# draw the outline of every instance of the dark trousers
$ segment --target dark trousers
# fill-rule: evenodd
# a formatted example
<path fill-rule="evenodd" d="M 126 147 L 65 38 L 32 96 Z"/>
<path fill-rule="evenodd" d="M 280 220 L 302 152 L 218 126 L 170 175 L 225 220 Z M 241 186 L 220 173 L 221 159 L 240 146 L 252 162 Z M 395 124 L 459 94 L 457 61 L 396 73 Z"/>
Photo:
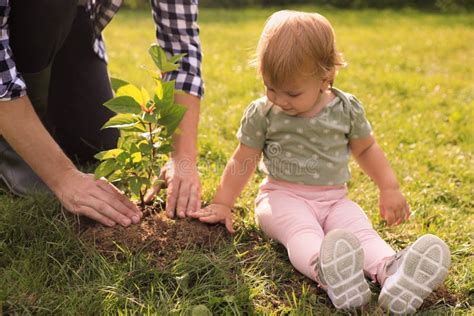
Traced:
<path fill-rule="evenodd" d="M 113 96 L 106 64 L 92 50 L 92 27 L 90 19 L 84 8 L 77 6 L 77 0 L 13 0 L 9 22 L 10 28 L 10 43 L 17 68 L 26 81 L 27 91 L 35 109 L 46 127 L 67 155 L 75 161 L 82 163 L 94 161 L 93 155 L 99 151 L 115 147 L 120 132 L 110 129 L 100 130 L 101 126 L 114 114 L 102 104 Z"/>

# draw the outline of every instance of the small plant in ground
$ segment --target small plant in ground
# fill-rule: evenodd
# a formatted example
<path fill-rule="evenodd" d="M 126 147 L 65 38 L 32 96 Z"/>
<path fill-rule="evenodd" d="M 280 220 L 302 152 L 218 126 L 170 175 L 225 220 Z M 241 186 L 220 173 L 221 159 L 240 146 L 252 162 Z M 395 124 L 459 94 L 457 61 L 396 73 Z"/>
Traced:
<path fill-rule="evenodd" d="M 112 86 L 115 92 L 115 97 L 103 104 L 117 114 L 106 122 L 102 128 L 118 128 L 121 132 L 121 136 L 118 141 L 116 148 L 98 153 L 95 158 L 102 161 L 95 171 L 96 178 L 104 177 L 111 182 L 116 182 L 121 189 L 134 200 L 140 201 L 141 206 L 144 207 L 144 195 L 149 188 L 159 184 L 158 176 L 172 149 L 172 135 L 176 130 L 185 113 L 186 107 L 174 103 L 175 81 L 163 82 L 163 75 L 168 72 L 176 70 L 180 66 L 176 63 L 185 55 L 181 54 L 168 58 L 165 52 L 156 43 L 149 48 L 149 53 L 157 67 L 157 71 L 150 71 L 151 76 L 155 83 L 153 99 L 143 87 L 139 88 L 132 84 L 120 79 L 112 79 Z"/>

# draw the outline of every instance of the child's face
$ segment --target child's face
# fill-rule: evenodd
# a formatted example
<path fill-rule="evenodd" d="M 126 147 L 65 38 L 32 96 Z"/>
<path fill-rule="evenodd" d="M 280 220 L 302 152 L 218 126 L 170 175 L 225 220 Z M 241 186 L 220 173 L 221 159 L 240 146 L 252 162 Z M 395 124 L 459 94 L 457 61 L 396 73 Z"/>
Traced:
<path fill-rule="evenodd" d="M 263 78 L 266 89 L 266 94 L 269 100 L 289 115 L 294 116 L 301 116 L 309 113 L 317 107 L 318 107 L 322 95 L 321 91 L 325 91 L 328 87 L 327 81 L 321 79 L 316 77 L 312 77 L 301 79 L 298 81 L 286 83 L 278 87 L 271 85 L 269 81 Z"/>

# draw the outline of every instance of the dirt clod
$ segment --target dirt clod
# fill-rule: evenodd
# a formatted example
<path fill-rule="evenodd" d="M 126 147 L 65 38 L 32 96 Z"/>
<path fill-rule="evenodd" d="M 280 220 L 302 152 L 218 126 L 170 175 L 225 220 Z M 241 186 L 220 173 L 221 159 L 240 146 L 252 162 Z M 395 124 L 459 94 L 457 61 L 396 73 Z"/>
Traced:
<path fill-rule="evenodd" d="M 118 226 L 110 228 L 97 224 L 91 226 L 87 226 L 81 233 L 81 239 L 87 244 L 93 245 L 99 252 L 108 257 L 114 257 L 123 255 L 121 248 L 134 253 L 144 252 L 151 253 L 153 258 L 157 262 L 158 266 L 164 267 L 175 260 L 183 250 L 197 248 L 210 250 L 228 238 L 225 228 L 221 225 L 209 225 L 194 219 L 170 219 L 162 212 L 160 213 L 151 211 L 142 219 L 141 223 L 127 227 Z"/>

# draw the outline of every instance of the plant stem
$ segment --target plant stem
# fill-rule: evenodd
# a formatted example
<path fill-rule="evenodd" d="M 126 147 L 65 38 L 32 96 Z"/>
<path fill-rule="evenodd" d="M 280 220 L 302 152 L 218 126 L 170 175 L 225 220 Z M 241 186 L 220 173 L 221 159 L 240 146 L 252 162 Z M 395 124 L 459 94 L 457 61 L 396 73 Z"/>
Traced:
<path fill-rule="evenodd" d="M 142 212 L 145 208 L 144 193 L 140 190 L 140 205 L 142 209 Z"/>
<path fill-rule="evenodd" d="M 148 170 L 146 170 L 148 175 L 148 180 L 150 181 L 152 177 L 153 173 L 153 170 L 156 151 L 155 150 L 153 139 L 153 133 L 152 123 L 148 123 L 149 136 L 149 144 L 150 144 L 152 148 L 150 160 L 150 166 Z"/>

